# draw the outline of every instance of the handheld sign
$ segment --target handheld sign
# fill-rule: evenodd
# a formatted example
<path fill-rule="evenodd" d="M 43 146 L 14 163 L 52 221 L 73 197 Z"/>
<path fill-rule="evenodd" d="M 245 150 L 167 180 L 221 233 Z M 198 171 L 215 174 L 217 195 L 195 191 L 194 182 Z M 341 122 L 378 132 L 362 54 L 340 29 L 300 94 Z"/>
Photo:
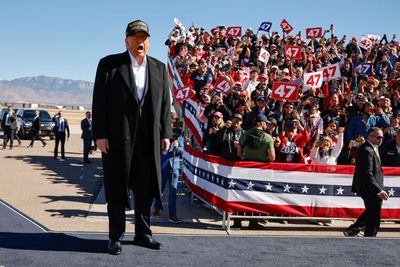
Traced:
<path fill-rule="evenodd" d="M 272 26 L 272 22 L 262 22 L 258 30 L 259 31 L 270 32 L 270 30 Z"/>
<path fill-rule="evenodd" d="M 339 66 L 339 63 L 335 63 L 337 64 L 330 65 L 317 69 L 317 71 L 322 71 L 323 75 L 323 80 L 328 80 L 337 79 L 341 78 L 341 74 Z"/>
<path fill-rule="evenodd" d="M 261 47 L 260 54 L 258 60 L 266 64 L 267 64 L 270 57 L 270 55 L 268 51 L 266 49 L 262 48 Z"/>
<path fill-rule="evenodd" d="M 226 36 L 229 37 L 241 37 L 242 33 L 242 27 L 240 26 L 231 26 L 233 27 L 228 27 L 227 30 Z"/>
<path fill-rule="evenodd" d="M 372 64 L 370 63 L 362 63 L 357 65 L 356 65 L 353 70 L 353 73 L 359 75 L 368 75 L 372 74 Z"/>
<path fill-rule="evenodd" d="M 193 91 L 190 87 L 191 86 L 186 86 L 188 87 L 179 88 L 175 90 L 174 91 L 175 100 L 178 102 L 182 102 L 182 101 L 192 97 L 195 95 L 194 89 Z"/>
<path fill-rule="evenodd" d="M 375 43 L 376 42 L 382 39 L 381 38 L 379 35 L 372 35 L 368 34 L 367 37 L 369 39 Z"/>
<path fill-rule="evenodd" d="M 288 23 L 286 19 L 285 20 L 284 18 L 280 24 L 281 27 L 283 31 L 287 34 L 289 34 L 293 29 L 293 27 Z"/>
<path fill-rule="evenodd" d="M 306 38 L 309 39 L 314 39 L 321 38 L 322 36 L 322 27 L 318 27 L 314 28 L 306 28 Z"/>
<path fill-rule="evenodd" d="M 307 89 L 312 88 L 316 88 L 321 87 L 323 79 L 323 72 L 321 71 L 317 71 L 319 72 L 305 73 L 304 76 L 304 85 L 303 87 Z"/>
<path fill-rule="evenodd" d="M 284 47 L 285 53 L 285 57 L 289 59 L 291 58 L 296 59 L 301 59 L 302 57 L 301 52 L 301 48 L 300 46 L 296 46 L 288 45 Z"/>
<path fill-rule="evenodd" d="M 280 82 L 274 82 L 273 84 L 271 96 L 270 96 L 272 99 L 285 100 L 293 102 L 297 100 L 298 94 L 298 85 L 296 84 Z"/>
<path fill-rule="evenodd" d="M 236 49 L 236 47 L 232 46 L 233 47 L 229 47 L 227 51 L 227 54 L 228 58 L 232 58 L 230 59 L 234 58 Z"/>
<path fill-rule="evenodd" d="M 369 50 L 373 45 L 373 42 L 369 39 L 365 37 L 362 37 L 360 42 L 359 46 L 365 49 L 365 50 Z"/>
<path fill-rule="evenodd" d="M 222 93 L 225 95 L 227 95 L 232 87 L 233 87 L 233 83 L 229 80 L 224 77 L 220 76 L 216 81 L 214 85 L 215 90 Z"/>
<path fill-rule="evenodd" d="M 174 19 L 174 23 L 180 28 L 183 30 L 185 30 L 185 28 L 183 24 L 175 17 Z"/>

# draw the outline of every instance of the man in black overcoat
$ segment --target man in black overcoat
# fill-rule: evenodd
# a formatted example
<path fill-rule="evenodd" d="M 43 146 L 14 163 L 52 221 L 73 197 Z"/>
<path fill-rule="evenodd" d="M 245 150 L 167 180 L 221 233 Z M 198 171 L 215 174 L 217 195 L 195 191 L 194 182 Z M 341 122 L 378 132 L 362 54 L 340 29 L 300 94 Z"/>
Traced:
<path fill-rule="evenodd" d="M 356 193 L 362 198 L 366 209 L 359 217 L 354 224 L 344 231 L 345 236 L 356 236 L 364 226 L 365 230 L 364 236 L 376 236 L 380 225 L 382 200 L 388 200 L 388 195 L 384 190 L 383 180 L 384 180 L 378 148 L 382 144 L 383 138 L 383 133 L 381 129 L 376 127 L 371 127 L 368 131 L 368 138 L 364 144 L 360 146 L 357 152 L 355 171 L 353 178 L 352 191 Z"/>
<path fill-rule="evenodd" d="M 147 24 L 139 19 L 128 24 L 126 31 L 125 43 L 127 48 L 126 52 L 107 56 L 100 60 L 97 70 L 94 88 L 92 114 L 93 112 L 92 128 L 97 147 L 102 153 L 104 176 L 104 184 L 109 221 L 109 243 L 106 252 L 117 255 L 121 253 L 121 239 L 125 230 L 125 208 L 131 209 L 129 197 L 129 189 L 133 190 L 135 215 L 135 244 L 153 249 L 160 249 L 161 244 L 153 239 L 150 227 L 150 214 L 153 198 L 161 201 L 161 179 L 160 150 L 167 151 L 169 147 L 169 140 L 172 136 L 172 129 L 170 121 L 170 101 L 166 68 L 164 64 L 154 58 L 147 56 L 149 45 L 149 29 Z"/>

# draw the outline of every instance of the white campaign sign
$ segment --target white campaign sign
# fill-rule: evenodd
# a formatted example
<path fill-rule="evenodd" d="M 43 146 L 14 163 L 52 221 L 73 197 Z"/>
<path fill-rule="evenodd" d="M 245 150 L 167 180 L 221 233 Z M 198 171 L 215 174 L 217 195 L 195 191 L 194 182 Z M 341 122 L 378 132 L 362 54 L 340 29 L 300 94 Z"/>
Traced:
<path fill-rule="evenodd" d="M 258 60 L 266 64 L 268 63 L 270 56 L 269 52 L 266 49 L 262 48 L 261 47 L 260 54 Z"/>
<path fill-rule="evenodd" d="M 317 69 L 317 71 L 322 71 L 323 73 L 323 79 L 326 80 L 338 79 L 341 78 L 341 74 L 340 70 L 339 63 L 335 63 L 337 64 L 330 65 Z"/>
<path fill-rule="evenodd" d="M 178 26 L 183 30 L 185 30 L 185 28 L 183 24 L 175 17 L 174 19 L 174 23 Z"/>
<path fill-rule="evenodd" d="M 316 71 L 318 72 L 306 73 L 304 75 L 304 86 L 302 86 L 306 89 L 312 88 L 316 88 L 321 87 L 323 79 L 323 72 L 321 71 Z"/>
<path fill-rule="evenodd" d="M 373 42 L 369 39 L 365 37 L 362 37 L 360 42 L 359 46 L 367 50 L 368 50 L 373 46 Z"/>

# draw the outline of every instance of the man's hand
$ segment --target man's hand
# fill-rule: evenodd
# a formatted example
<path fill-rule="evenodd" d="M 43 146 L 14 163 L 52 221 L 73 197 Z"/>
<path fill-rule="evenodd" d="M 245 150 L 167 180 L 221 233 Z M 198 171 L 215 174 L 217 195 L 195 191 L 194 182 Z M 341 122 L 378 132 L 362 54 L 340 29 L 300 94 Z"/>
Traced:
<path fill-rule="evenodd" d="M 161 151 L 164 152 L 165 152 L 169 149 L 170 143 L 169 139 L 162 139 L 161 142 Z"/>
<path fill-rule="evenodd" d="M 96 141 L 96 145 L 99 150 L 103 153 L 107 154 L 109 149 L 108 139 L 97 139 Z"/>
<path fill-rule="evenodd" d="M 382 191 L 378 193 L 378 196 L 383 200 L 387 200 L 389 198 L 388 194 L 384 191 Z"/>

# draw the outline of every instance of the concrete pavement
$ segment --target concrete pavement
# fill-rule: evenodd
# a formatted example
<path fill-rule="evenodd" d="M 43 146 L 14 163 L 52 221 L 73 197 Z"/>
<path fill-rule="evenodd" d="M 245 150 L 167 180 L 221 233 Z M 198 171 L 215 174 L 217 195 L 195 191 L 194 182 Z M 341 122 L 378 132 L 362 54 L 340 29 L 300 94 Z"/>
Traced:
<path fill-rule="evenodd" d="M 69 232 L 108 232 L 108 226 L 106 208 L 102 186 L 102 172 L 100 154 L 91 155 L 94 164 L 82 165 L 82 154 L 83 150 L 78 124 L 71 124 L 72 135 L 66 144 L 66 161 L 53 160 L 53 153 L 54 142 L 48 140 L 48 145 L 43 148 L 41 142 L 35 142 L 34 148 L 27 148 L 29 140 L 23 140 L 22 146 L 18 146 L 13 149 L 0 150 L 0 182 L 1 186 L 0 199 L 50 231 Z M 179 225 L 170 224 L 166 211 L 162 212 L 161 217 L 152 219 L 152 229 L 155 234 L 210 235 L 227 235 L 222 229 L 222 217 L 199 201 L 191 203 L 189 191 L 181 183 L 178 198 L 178 214 L 186 223 Z M 342 236 L 343 229 L 348 226 L 351 222 L 338 220 L 331 226 L 323 226 L 313 225 L 306 222 L 295 222 L 283 225 L 278 222 L 270 222 L 265 225 L 265 230 L 249 231 L 245 226 L 242 230 L 232 229 L 231 234 L 236 235 L 321 236 Z M 400 225 L 392 222 L 382 223 L 381 237 L 400 237 Z M 129 212 L 127 229 L 129 234 L 133 232 L 133 213 Z"/>

